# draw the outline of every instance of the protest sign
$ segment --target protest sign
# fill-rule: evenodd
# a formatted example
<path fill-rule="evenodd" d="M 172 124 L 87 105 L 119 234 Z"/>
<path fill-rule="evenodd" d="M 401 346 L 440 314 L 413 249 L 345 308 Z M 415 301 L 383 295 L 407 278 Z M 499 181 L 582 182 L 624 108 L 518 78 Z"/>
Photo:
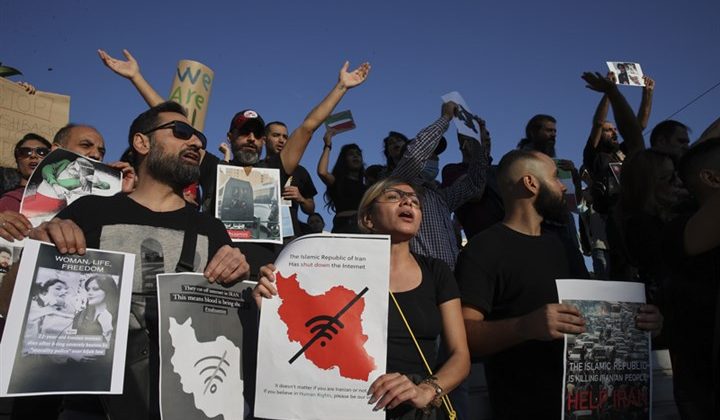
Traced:
<path fill-rule="evenodd" d="M 215 208 L 215 216 L 224 223 L 231 239 L 236 242 L 259 242 L 282 243 L 282 223 L 279 206 L 281 200 L 280 179 L 279 169 L 242 167 L 225 165 L 217 165 L 217 190 Z"/>
<path fill-rule="evenodd" d="M 93 160 L 61 148 L 53 151 L 44 158 L 33 172 L 26 186 L 23 196 L 20 212 L 27 217 L 34 227 L 51 219 L 58 213 L 78 198 L 88 195 L 110 196 L 114 195 L 122 190 L 122 175 L 120 171 Z"/>
<path fill-rule="evenodd" d="M 441 96 L 443 102 L 448 102 L 450 101 L 455 102 L 458 106 L 457 114 L 453 120 L 457 130 L 461 134 L 471 137 L 479 141 L 480 139 L 480 127 L 478 122 L 474 119 L 474 115 L 461 96 L 458 92 L 454 91 Z"/>
<path fill-rule="evenodd" d="M 278 296 L 263 300 L 260 318 L 260 330 L 258 346 L 258 369 L 254 415 L 264 418 L 287 419 L 383 419 L 386 413 L 372 410 L 367 392 L 371 383 L 386 371 L 390 241 L 386 235 L 308 235 L 297 239 L 285 246 L 275 263 L 277 269 L 275 275 Z"/>
<path fill-rule="evenodd" d="M 623 419 L 651 419 L 652 371 L 650 357 L 650 333 L 636 329 L 635 321 L 640 305 L 646 301 L 643 283 L 604 281 L 578 280 L 556 280 L 560 303 L 574 305 L 579 309 L 585 322 L 585 332 L 578 335 L 566 334 L 564 346 L 564 370 L 562 419 L 602 418 Z"/>
<path fill-rule="evenodd" d="M 337 134 L 354 129 L 356 126 L 354 121 L 350 110 L 345 110 L 332 115 L 325 120 L 326 129 L 334 131 Z"/>
<path fill-rule="evenodd" d="M 225 420 L 244 418 L 249 409 L 243 397 L 243 380 L 241 351 L 243 339 L 242 308 L 248 309 L 244 298 L 250 298 L 250 288 L 245 282 L 227 286 L 209 283 L 203 275 L 198 273 L 175 273 L 157 275 L 160 352 L 160 407 L 162 419 L 211 419 L 221 414 Z M 256 322 L 254 305 L 250 317 Z"/>
<path fill-rule="evenodd" d="M 214 82 L 214 72 L 208 67 L 201 63 L 190 60 L 180 60 L 177 65 L 169 99 L 179 103 L 186 108 L 191 125 L 198 130 L 203 130 L 213 82 Z"/>
<path fill-rule="evenodd" d="M 68 123 L 69 117 L 70 97 L 68 96 L 39 91 L 32 95 L 28 94 L 22 87 L 8 80 L 0 78 L 0 166 L 15 168 L 15 162 L 13 152 L 15 144 L 26 134 L 32 132 L 51 140 L 57 131 Z"/>
<path fill-rule="evenodd" d="M 575 191 L 576 189 L 572 176 L 572 172 L 558 168 L 558 177 L 566 189 L 565 196 L 566 201 L 568 210 L 574 213 L 579 213 Z M 559 159 L 555 159 L 556 163 Z"/>
<path fill-rule="evenodd" d="M 615 74 L 615 83 L 619 85 L 640 86 L 645 86 L 642 69 L 639 63 L 612 61 L 606 62 L 609 70 Z"/>
<path fill-rule="evenodd" d="M 84 393 L 105 394 L 122 394 L 131 294 L 133 279 L 134 254 L 88 249 L 84 255 L 70 254 L 60 255 L 53 244 L 27 240 L 14 289 L 5 329 L 0 346 L 0 396 L 19 395 Z"/>

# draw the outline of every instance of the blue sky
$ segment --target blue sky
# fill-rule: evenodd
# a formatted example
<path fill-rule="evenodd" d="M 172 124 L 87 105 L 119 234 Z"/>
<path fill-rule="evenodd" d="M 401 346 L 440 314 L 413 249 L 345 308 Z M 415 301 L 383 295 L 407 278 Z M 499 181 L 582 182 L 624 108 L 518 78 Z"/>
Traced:
<path fill-rule="evenodd" d="M 127 81 L 104 68 L 95 51 L 100 47 L 118 58 L 125 47 L 138 59 L 146 79 L 163 95 L 168 95 L 175 65 L 180 58 L 198 60 L 216 71 L 205 129 L 212 152 L 224 140 L 231 116 L 240 109 L 255 108 L 266 121 L 283 120 L 293 129 L 334 84 L 340 67 L 347 58 L 353 66 L 367 60 L 374 66 L 366 84 L 350 92 L 337 109 L 352 109 L 358 129 L 337 136 L 335 143 L 357 142 L 364 151 L 366 164 L 381 163 L 381 141 L 390 129 L 412 136 L 439 116 L 441 95 L 457 89 L 474 112 L 486 120 L 493 139 L 493 155 L 497 158 L 512 148 L 523 135 L 524 125 L 533 114 L 546 113 L 558 118 L 558 156 L 574 160 L 578 166 L 599 95 L 585 88 L 580 76 L 586 70 L 606 71 L 605 60 L 637 61 L 657 82 L 651 127 L 720 80 L 719 26 L 720 4 L 716 1 L 614 1 L 594 2 L 561 0 L 552 2 L 404 1 L 341 2 L 337 1 L 192 2 L 183 0 L 164 3 L 148 1 L 98 2 L 71 0 L 59 2 L 43 1 L 4 1 L 0 13 L 1 42 L 0 61 L 25 73 L 13 80 L 27 80 L 39 89 L 71 96 L 71 121 L 93 124 L 105 136 L 109 160 L 116 160 L 127 144 L 127 131 L 131 121 L 145 105 Z M 698 136 L 720 113 L 720 87 L 674 117 L 690 126 Z M 316 134 L 301 163 L 314 175 L 322 145 L 322 129 Z M 441 158 L 441 165 L 461 160 L 454 140 Z M 621 88 L 635 110 L 640 102 L 640 88 Z M 325 190 L 316 176 L 316 186 L 321 193 Z M 322 205 L 321 194 L 315 198 L 319 209 Z M 452 127 L 448 139 L 455 139 Z"/>

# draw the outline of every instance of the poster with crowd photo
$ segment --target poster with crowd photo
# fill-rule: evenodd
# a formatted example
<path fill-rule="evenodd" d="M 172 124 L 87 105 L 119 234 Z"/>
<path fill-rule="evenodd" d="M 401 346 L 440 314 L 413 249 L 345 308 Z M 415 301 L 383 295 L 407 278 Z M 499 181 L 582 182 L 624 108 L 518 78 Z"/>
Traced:
<path fill-rule="evenodd" d="M 615 76 L 615 82 L 620 85 L 639 86 L 645 86 L 642 69 L 639 63 L 614 61 L 608 61 L 607 64 L 609 71 L 613 72 Z"/>
<path fill-rule="evenodd" d="M 59 254 L 54 245 L 33 240 L 27 240 L 21 261 L 4 332 L 0 346 L 0 396 L 19 395 L 83 393 L 106 394 L 120 394 L 122 390 L 134 261 L 135 256 L 131 254 L 88 249 L 84 255 L 70 254 Z"/>
<path fill-rule="evenodd" d="M 565 334 L 564 361 L 563 403 L 562 419 L 588 419 L 603 418 L 636 420 L 651 418 L 652 372 L 650 357 L 650 333 L 636 329 L 635 321 L 640 305 L 646 301 L 643 283 L 604 281 L 576 280 L 557 280 L 558 295 L 561 303 L 574 305 L 579 309 L 585 322 L 586 331 L 578 335 Z"/>
<path fill-rule="evenodd" d="M 56 149 L 43 159 L 33 172 L 26 186 L 23 196 L 20 213 L 26 216 L 34 226 L 51 219 L 64 208 L 77 199 L 86 195 L 112 196 L 122 190 L 122 175 L 120 171 L 93 160 L 64 149 Z"/>
<path fill-rule="evenodd" d="M 249 307 L 245 299 L 250 299 L 251 286 L 244 282 L 237 283 L 231 286 L 212 284 L 200 273 L 175 273 L 157 275 L 160 342 L 160 406 L 162 419 L 209 419 L 220 415 L 225 419 L 244 419 L 249 407 L 243 396 L 243 374 L 242 363 L 243 323 L 257 325 L 255 306 Z"/>
<path fill-rule="evenodd" d="M 235 242 L 255 242 L 282 243 L 282 221 L 280 217 L 280 204 L 281 196 L 279 169 L 245 167 L 218 165 L 217 172 L 216 217 L 224 223 L 231 239 Z"/>
<path fill-rule="evenodd" d="M 256 386 L 255 413 L 256 417 L 281 419 L 384 419 L 384 411 L 374 411 L 368 401 L 367 391 L 374 380 L 385 372 L 386 362 L 390 237 L 379 235 L 306 235 L 286 245 L 276 261 L 275 283 L 279 294 L 271 299 L 263 299 L 260 320 L 257 358 L 258 374 Z"/>
<path fill-rule="evenodd" d="M 479 141 L 480 139 L 480 127 L 478 122 L 474 119 L 474 115 L 462 97 L 458 92 L 454 91 L 441 96 L 443 102 L 454 101 L 458 106 L 457 114 L 453 120 L 457 130 L 461 134 L 471 137 Z"/>

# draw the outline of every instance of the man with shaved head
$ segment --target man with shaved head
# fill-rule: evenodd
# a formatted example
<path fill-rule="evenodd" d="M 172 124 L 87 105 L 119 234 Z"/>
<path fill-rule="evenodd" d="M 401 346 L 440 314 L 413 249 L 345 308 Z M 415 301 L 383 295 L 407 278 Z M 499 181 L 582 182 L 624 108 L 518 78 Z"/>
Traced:
<path fill-rule="evenodd" d="M 563 371 L 562 354 L 564 333 L 577 334 L 585 331 L 584 322 L 578 309 L 572 305 L 559 304 L 555 280 L 561 278 L 587 278 L 587 271 L 577 269 L 569 262 L 565 246 L 556 234 L 542 230 L 542 221 L 559 221 L 566 217 L 565 188 L 558 178 L 556 165 L 550 157 L 542 152 L 515 150 L 502 157 L 498 167 L 498 183 L 505 209 L 504 220 L 476 235 L 460 254 L 456 268 L 456 275 L 460 288 L 469 346 L 474 356 L 484 357 L 493 418 L 500 419 L 541 418 L 560 418 Z M 657 309 L 650 305 L 643 305 L 637 318 L 638 328 L 660 330 L 661 318 Z M 518 403 L 520 390 L 522 403 Z"/>

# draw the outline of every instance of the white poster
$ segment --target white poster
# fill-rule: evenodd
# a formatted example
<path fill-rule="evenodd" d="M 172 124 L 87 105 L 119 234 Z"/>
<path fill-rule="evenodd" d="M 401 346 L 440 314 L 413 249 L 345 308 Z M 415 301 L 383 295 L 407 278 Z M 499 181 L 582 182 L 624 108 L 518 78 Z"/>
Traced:
<path fill-rule="evenodd" d="M 51 219 L 74 201 L 86 195 L 112 196 L 122 190 L 122 175 L 120 171 L 93 160 L 64 149 L 56 149 L 43 159 L 33 172 L 26 186 L 23 196 L 20 212 L 27 217 L 34 227 Z"/>
<path fill-rule="evenodd" d="M 556 280 L 560 303 L 575 305 L 579 309 L 585 322 L 586 332 L 577 335 L 565 334 L 562 411 L 562 419 L 608 418 L 615 419 L 651 419 L 652 371 L 650 356 L 650 333 L 636 328 L 635 321 L 640 305 L 645 303 L 645 292 L 643 283 L 591 280 Z"/>
<path fill-rule="evenodd" d="M 280 179 L 279 169 L 243 167 L 224 165 L 217 165 L 217 190 L 215 208 L 215 216 L 223 222 L 231 239 L 235 242 L 259 242 L 282 243 L 282 230 L 279 205 L 281 200 Z"/>
<path fill-rule="evenodd" d="M 243 397 L 243 379 L 241 351 L 243 334 L 242 311 L 255 311 L 254 307 L 249 307 L 246 298 L 250 298 L 250 286 L 242 281 L 231 286 L 210 283 L 201 273 L 173 273 L 157 275 L 160 352 L 160 410 L 162 419 L 210 419 L 220 415 L 225 420 L 242 420 L 249 408 Z M 250 317 L 255 320 L 255 313 Z"/>
<path fill-rule="evenodd" d="M 441 96 L 443 102 L 454 101 L 458 106 L 457 114 L 453 120 L 457 130 L 461 134 L 471 137 L 479 141 L 480 139 L 480 128 L 478 122 L 473 117 L 474 115 L 461 96 L 458 92 L 454 91 Z"/>
<path fill-rule="evenodd" d="M 378 235 L 307 235 L 293 241 L 284 248 L 276 262 L 276 284 L 279 296 L 263 300 L 261 308 L 255 412 L 256 417 L 280 419 L 384 419 L 384 411 L 373 412 L 367 392 L 371 383 L 385 372 L 386 365 L 390 243 L 389 237 Z"/>
<path fill-rule="evenodd" d="M 639 63 L 627 62 L 621 62 L 617 61 L 611 62 L 606 62 L 609 70 L 615 74 L 615 83 L 619 85 L 640 86 L 645 86 L 642 69 Z"/>
<path fill-rule="evenodd" d="M 129 314 L 135 256 L 131 254 L 90 249 L 83 255 L 58 253 L 54 245 L 27 239 L 14 289 L 5 329 L 0 346 L 0 396 L 48 394 L 122 394 Z"/>

